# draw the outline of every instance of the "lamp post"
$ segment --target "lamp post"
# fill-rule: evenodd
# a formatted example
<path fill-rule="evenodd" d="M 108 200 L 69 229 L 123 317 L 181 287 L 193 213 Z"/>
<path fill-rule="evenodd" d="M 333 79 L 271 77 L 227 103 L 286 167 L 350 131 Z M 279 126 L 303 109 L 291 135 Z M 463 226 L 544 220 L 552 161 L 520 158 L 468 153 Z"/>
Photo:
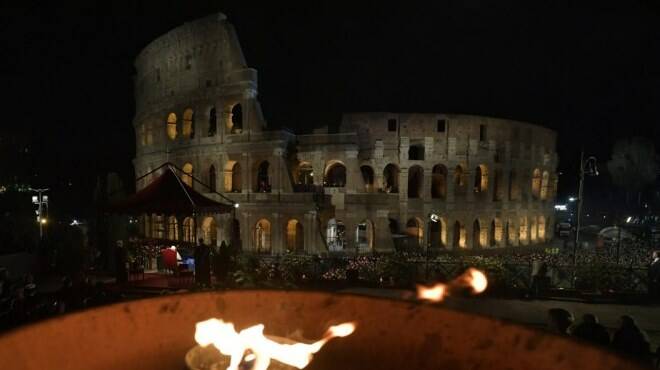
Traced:
<path fill-rule="evenodd" d="M 40 240 L 43 239 L 43 228 L 47 221 L 46 216 L 45 218 L 43 213 L 45 205 L 47 211 L 48 201 L 48 196 L 43 194 L 50 189 L 46 188 L 40 189 L 34 189 L 30 188 L 30 190 L 38 194 L 32 197 L 32 203 L 38 205 L 38 210 L 36 211 L 37 215 L 37 221 L 39 225 L 39 230 Z"/>
<path fill-rule="evenodd" d="M 426 249 L 425 258 L 425 280 L 429 281 L 428 280 L 429 276 L 429 262 L 431 242 L 432 242 L 431 235 L 431 226 L 439 221 L 439 217 L 436 213 L 432 213 L 428 215 L 429 219 L 428 225 Z"/>
<path fill-rule="evenodd" d="M 596 164 L 596 157 L 591 156 L 585 160 L 584 157 L 584 151 L 582 148 L 580 155 L 580 166 L 579 181 L 577 203 L 577 212 L 575 236 L 573 248 L 573 267 L 572 286 L 575 287 L 577 256 L 577 247 L 579 243 L 579 237 L 581 222 L 581 218 L 583 199 L 584 181 L 585 175 L 597 176 L 598 172 Z"/>

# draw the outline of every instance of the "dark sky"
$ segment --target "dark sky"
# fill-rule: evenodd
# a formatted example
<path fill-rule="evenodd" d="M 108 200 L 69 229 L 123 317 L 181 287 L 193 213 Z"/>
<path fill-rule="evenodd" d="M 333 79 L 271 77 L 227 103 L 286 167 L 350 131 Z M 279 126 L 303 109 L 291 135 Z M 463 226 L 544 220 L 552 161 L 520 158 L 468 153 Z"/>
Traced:
<path fill-rule="evenodd" d="M 33 161 L 27 168 L 34 185 L 48 185 L 59 190 L 58 196 L 72 209 L 87 207 L 97 172 L 117 170 L 130 180 L 135 145 L 131 123 L 134 113 L 132 82 L 134 57 L 150 41 L 178 25 L 216 11 L 223 11 L 235 26 L 249 65 L 259 71 L 260 99 L 269 124 L 303 130 L 312 126 L 339 121 L 340 112 L 359 111 L 437 112 L 480 114 L 540 123 L 559 132 L 560 170 L 571 175 L 581 146 L 606 161 L 612 144 L 619 136 L 644 135 L 660 142 L 660 9 L 653 3 L 628 0 L 618 2 L 473 0 L 411 2 L 389 5 L 382 1 L 325 2 L 171 1 L 93 2 L 83 6 L 60 2 L 32 7 L 0 7 L 0 34 L 4 51 L 0 63 L 0 84 L 4 88 L 2 137 L 20 134 L 30 143 Z M 574 181 L 559 185 L 568 190 Z"/>

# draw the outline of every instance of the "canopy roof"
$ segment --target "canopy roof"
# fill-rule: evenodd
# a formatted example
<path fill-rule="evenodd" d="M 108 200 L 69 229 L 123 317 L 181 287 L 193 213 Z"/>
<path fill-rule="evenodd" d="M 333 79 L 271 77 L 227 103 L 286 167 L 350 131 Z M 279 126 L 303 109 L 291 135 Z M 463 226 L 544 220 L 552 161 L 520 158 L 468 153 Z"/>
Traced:
<path fill-rule="evenodd" d="M 138 214 L 150 213 L 171 214 L 216 213 L 229 213 L 234 208 L 233 204 L 220 203 L 201 194 L 183 182 L 175 172 L 173 165 L 168 164 L 161 166 L 163 170 L 161 175 L 144 188 L 132 195 L 109 205 L 108 211 L 115 213 Z"/>

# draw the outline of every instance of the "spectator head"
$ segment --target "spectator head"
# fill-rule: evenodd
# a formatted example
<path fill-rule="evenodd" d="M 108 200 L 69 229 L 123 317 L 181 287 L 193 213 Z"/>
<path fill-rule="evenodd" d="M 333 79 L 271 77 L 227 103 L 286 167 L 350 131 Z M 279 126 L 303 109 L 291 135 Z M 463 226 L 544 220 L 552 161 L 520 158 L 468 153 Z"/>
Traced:
<path fill-rule="evenodd" d="M 634 318 L 628 315 L 622 315 L 620 318 L 621 329 L 622 328 L 633 328 L 637 326 L 635 322 Z"/>
<path fill-rule="evenodd" d="M 199 238 L 198 240 L 198 244 L 200 245 L 204 245 L 204 240 L 203 238 Z"/>
<path fill-rule="evenodd" d="M 572 324 L 574 319 L 572 314 L 568 311 L 564 309 L 560 308 L 552 308 L 548 310 L 548 326 L 549 330 L 555 333 L 560 334 L 567 334 L 567 330 Z"/>
<path fill-rule="evenodd" d="M 598 323 L 598 319 L 595 315 L 588 313 L 583 315 L 582 320 L 585 324 L 596 324 Z"/>
<path fill-rule="evenodd" d="M 652 252 L 652 257 L 653 259 L 660 258 L 660 250 L 656 250 Z"/>
<path fill-rule="evenodd" d="M 122 240 L 118 240 L 116 241 L 116 245 L 118 248 L 122 248 L 123 246 L 123 242 Z"/>

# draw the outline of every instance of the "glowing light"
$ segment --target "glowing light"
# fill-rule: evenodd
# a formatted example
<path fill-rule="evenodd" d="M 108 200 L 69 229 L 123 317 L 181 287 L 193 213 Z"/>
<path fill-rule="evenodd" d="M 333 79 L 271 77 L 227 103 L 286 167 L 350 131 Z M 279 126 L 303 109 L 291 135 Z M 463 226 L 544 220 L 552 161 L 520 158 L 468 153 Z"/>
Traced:
<path fill-rule="evenodd" d="M 626 219 L 626 223 L 630 223 L 632 219 L 632 217 L 630 216 Z"/>
<path fill-rule="evenodd" d="M 567 205 L 563 204 L 558 204 L 554 206 L 555 210 L 562 211 L 567 211 Z"/>
<path fill-rule="evenodd" d="M 72 226 L 76 226 L 80 224 L 78 220 L 75 219 L 74 218 L 70 224 Z"/>
<path fill-rule="evenodd" d="M 41 218 L 40 221 L 41 224 L 45 224 L 47 223 L 47 219 L 45 218 Z"/>
<path fill-rule="evenodd" d="M 573 202 L 577 200 L 577 198 L 573 197 L 569 197 L 568 200 L 569 202 Z"/>
<path fill-rule="evenodd" d="M 239 208 L 239 203 L 235 203 L 234 206 L 234 208 Z"/>
<path fill-rule="evenodd" d="M 451 291 L 468 287 L 473 294 L 480 294 L 487 288 L 488 282 L 484 273 L 474 268 L 469 268 L 466 272 L 447 284 L 439 283 L 429 287 L 420 285 L 417 286 L 417 298 L 421 300 L 425 300 L 433 302 L 441 302 L 445 297 L 450 295 Z"/>
<path fill-rule="evenodd" d="M 227 370 L 238 370 L 243 361 L 254 361 L 252 369 L 257 370 L 266 370 L 272 359 L 288 365 L 301 369 L 307 366 L 311 360 L 313 354 L 318 352 L 331 338 L 348 336 L 353 333 L 356 327 L 355 323 L 344 323 L 336 326 L 332 326 L 327 330 L 322 339 L 310 344 L 298 342 L 293 344 L 282 344 L 263 335 L 264 325 L 260 324 L 252 326 L 238 332 L 234 329 L 234 324 L 217 319 L 211 319 L 196 323 L 195 340 L 200 346 L 214 345 L 223 355 L 231 357 Z M 247 349 L 252 352 L 245 356 Z"/>

